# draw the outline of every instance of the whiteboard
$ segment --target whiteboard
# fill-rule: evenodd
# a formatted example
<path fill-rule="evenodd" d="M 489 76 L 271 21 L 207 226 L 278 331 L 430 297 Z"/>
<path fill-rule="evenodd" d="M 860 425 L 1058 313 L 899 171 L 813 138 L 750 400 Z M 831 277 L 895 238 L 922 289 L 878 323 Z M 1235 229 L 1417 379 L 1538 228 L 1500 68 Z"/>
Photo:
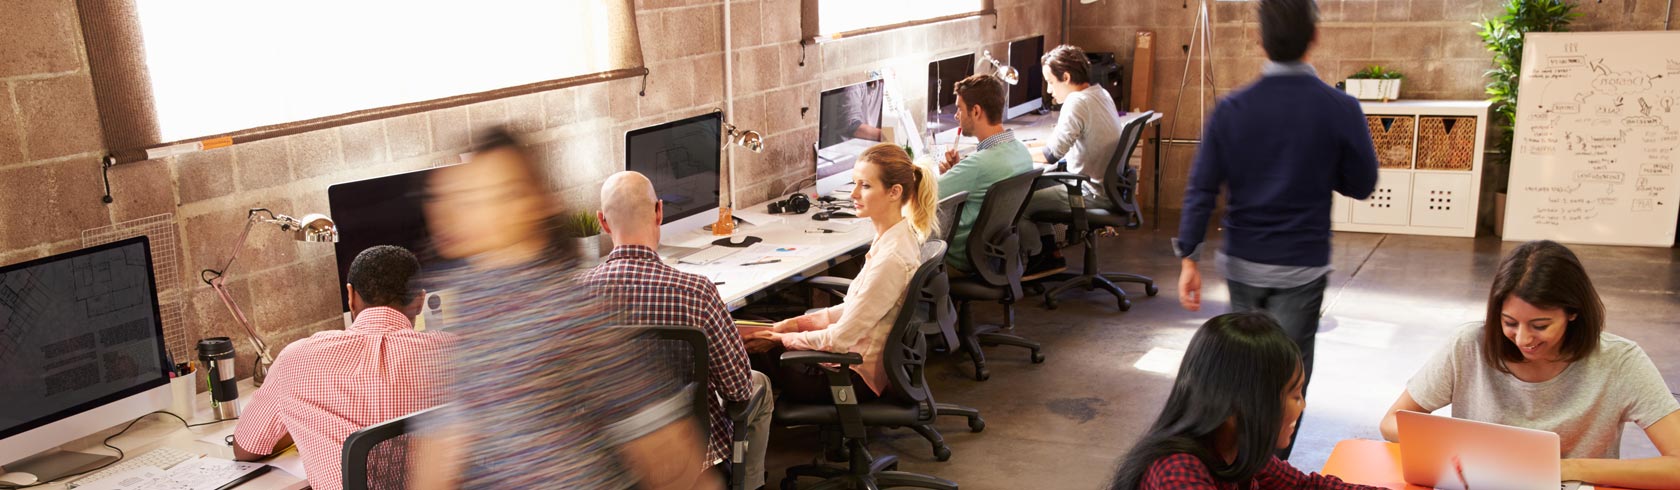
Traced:
<path fill-rule="evenodd" d="M 1680 199 L 1674 168 L 1680 149 L 1680 70 L 1680 32 L 1651 31 L 1586 33 L 1529 33 L 1525 43 L 1504 228 L 1506 240 L 1548 239 L 1571 243 L 1670 247 L 1674 244 Z"/>

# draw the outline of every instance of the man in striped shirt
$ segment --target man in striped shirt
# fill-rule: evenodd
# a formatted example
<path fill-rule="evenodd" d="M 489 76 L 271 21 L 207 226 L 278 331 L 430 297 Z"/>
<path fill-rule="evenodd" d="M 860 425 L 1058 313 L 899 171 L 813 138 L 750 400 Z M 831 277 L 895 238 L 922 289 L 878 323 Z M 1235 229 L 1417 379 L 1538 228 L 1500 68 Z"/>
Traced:
<path fill-rule="evenodd" d="M 746 482 L 741 488 L 757 488 L 763 484 L 764 458 L 773 403 L 761 403 L 744 429 L 749 434 L 745 454 L 734 455 L 730 446 L 735 430 L 723 402 L 739 402 L 767 395 L 769 382 L 764 374 L 751 370 L 742 340 L 713 283 L 703 276 L 683 272 L 663 263 L 655 250 L 659 243 L 663 209 L 648 178 L 639 173 L 626 171 L 611 176 L 603 186 L 599 216 L 603 229 L 612 236 L 615 246 L 609 255 L 585 277 L 590 286 L 628 317 L 624 323 L 639 325 L 682 325 L 699 327 L 707 337 L 709 376 L 707 384 L 712 396 L 707 397 L 711 435 L 704 465 L 728 472 L 720 463 L 733 460 L 745 465 Z"/>
<path fill-rule="evenodd" d="M 257 460 L 296 442 L 311 486 L 318 490 L 341 489 L 341 451 L 346 437 L 363 428 L 433 406 L 441 399 L 442 363 L 454 345 L 455 337 L 447 333 L 414 331 L 411 319 L 420 312 L 423 293 L 413 285 L 421 267 L 413 254 L 399 246 L 375 246 L 360 253 L 349 267 L 346 290 L 353 320 L 348 329 L 319 332 L 288 345 L 275 362 L 264 385 L 252 395 L 236 428 L 234 450 L 238 460 Z M 372 468 L 369 473 L 372 477 L 400 485 L 404 468 Z"/>

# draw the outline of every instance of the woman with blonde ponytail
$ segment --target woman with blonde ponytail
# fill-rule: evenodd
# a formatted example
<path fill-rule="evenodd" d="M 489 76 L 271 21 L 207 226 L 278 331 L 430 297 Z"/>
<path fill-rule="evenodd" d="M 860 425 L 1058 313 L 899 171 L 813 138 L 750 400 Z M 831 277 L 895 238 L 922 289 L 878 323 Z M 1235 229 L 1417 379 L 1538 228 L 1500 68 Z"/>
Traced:
<path fill-rule="evenodd" d="M 859 400 L 872 400 L 887 391 L 889 380 L 883 365 L 883 352 L 889 332 L 901 307 L 910 279 L 920 264 L 921 243 L 935 234 L 936 178 L 930 170 L 915 164 L 900 147 L 885 143 L 873 146 L 860 155 L 853 170 L 854 189 L 851 196 L 859 217 L 871 220 L 876 234 L 863 266 L 841 304 L 777 323 L 772 329 L 755 333 L 754 338 L 770 341 L 787 350 L 816 350 L 839 353 L 859 353 L 864 363 L 852 367 L 853 386 L 867 386 L 869 390 L 857 389 Z M 831 395 L 824 373 L 812 366 L 766 367 L 780 393 L 792 400 L 820 403 L 829 401 Z"/>

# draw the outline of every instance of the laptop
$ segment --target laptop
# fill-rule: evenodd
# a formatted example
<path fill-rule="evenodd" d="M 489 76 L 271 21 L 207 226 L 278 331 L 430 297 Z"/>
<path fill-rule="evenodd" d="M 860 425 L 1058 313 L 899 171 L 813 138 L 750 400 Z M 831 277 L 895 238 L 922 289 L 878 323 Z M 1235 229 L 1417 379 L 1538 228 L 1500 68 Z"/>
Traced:
<path fill-rule="evenodd" d="M 1557 484 L 1561 490 L 1576 490 L 1580 482 L 1561 482 L 1560 441 L 1556 433 L 1406 411 L 1399 411 L 1397 416 L 1403 477 L 1407 483 L 1446 490 L 1544 489 Z"/>

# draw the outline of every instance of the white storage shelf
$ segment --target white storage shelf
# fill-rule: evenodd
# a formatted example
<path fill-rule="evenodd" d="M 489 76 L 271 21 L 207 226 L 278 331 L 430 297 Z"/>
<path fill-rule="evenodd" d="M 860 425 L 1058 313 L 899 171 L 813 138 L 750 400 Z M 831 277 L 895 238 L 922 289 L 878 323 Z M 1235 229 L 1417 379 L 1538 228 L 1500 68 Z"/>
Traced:
<path fill-rule="evenodd" d="M 1408 117 L 1413 119 L 1411 168 L 1385 168 L 1380 170 L 1376 191 L 1366 200 L 1358 201 L 1336 194 L 1331 214 L 1332 230 L 1340 231 L 1470 237 L 1475 235 L 1483 156 L 1490 103 L 1485 101 L 1431 101 L 1410 100 L 1384 103 L 1361 102 L 1365 115 Z M 1464 170 L 1438 170 L 1417 168 L 1419 140 L 1422 130 L 1419 118 L 1432 116 L 1475 117 L 1475 140 L 1471 168 Z"/>

